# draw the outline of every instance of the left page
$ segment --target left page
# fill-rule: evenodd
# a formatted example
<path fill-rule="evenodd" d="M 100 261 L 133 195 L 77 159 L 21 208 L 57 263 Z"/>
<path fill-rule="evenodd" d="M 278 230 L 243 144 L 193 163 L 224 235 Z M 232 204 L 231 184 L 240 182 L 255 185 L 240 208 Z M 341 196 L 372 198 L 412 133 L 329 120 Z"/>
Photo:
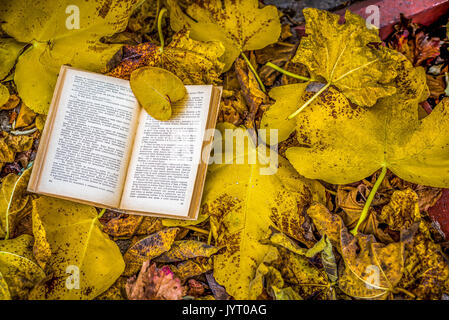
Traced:
<path fill-rule="evenodd" d="M 36 192 L 95 203 L 99 203 L 106 206 L 115 207 L 119 205 L 136 126 L 138 113 L 140 108 L 132 92 L 128 81 L 102 75 L 65 67 L 65 77 L 61 86 L 60 96 L 54 111 L 54 119 L 52 123 L 52 128 L 44 128 L 51 131 L 40 174 Z"/>

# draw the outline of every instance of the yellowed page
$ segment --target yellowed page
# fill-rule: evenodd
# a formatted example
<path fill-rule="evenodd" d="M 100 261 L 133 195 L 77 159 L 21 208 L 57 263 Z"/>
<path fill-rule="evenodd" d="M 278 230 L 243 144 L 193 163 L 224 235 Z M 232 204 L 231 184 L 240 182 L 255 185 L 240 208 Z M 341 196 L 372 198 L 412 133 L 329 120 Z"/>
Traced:
<path fill-rule="evenodd" d="M 118 207 L 122 193 L 129 158 L 140 108 L 130 88 L 128 81 L 75 69 L 68 68 L 56 113 L 52 131 L 48 144 L 46 155 L 36 192 L 103 204 L 107 206 Z"/>
<path fill-rule="evenodd" d="M 173 215 L 187 217 L 189 213 L 189 209 L 201 156 L 203 141 L 212 93 L 212 86 L 186 86 L 188 94 L 184 100 L 173 104 L 173 117 L 168 121 L 159 121 L 154 119 L 143 110 L 140 115 L 135 140 L 120 208 L 124 210 L 146 212 L 156 214 Z"/>

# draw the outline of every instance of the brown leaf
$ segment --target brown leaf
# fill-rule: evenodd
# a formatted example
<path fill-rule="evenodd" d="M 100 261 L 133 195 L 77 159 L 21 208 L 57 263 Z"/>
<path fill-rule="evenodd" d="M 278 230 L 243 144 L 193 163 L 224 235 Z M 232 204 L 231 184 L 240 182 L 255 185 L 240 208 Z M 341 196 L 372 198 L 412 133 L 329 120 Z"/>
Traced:
<path fill-rule="evenodd" d="M 35 113 L 29 108 L 24 104 L 22 102 L 22 107 L 21 105 L 20 111 L 16 120 L 16 128 L 26 127 L 30 125 L 34 120 L 37 114 Z"/>
<path fill-rule="evenodd" d="M 16 95 L 11 95 L 9 98 L 9 99 L 4 105 L 0 106 L 0 110 L 9 110 L 13 109 L 18 106 L 18 105 L 20 102 L 20 98 Z"/>
<path fill-rule="evenodd" d="M 4 163 L 13 162 L 15 158 L 15 153 L 28 150 L 32 147 L 33 141 L 33 137 L 23 136 L 17 136 L 9 135 L 7 132 L 3 131 L 0 134 L 0 169 L 3 167 Z"/>
<path fill-rule="evenodd" d="M 129 238 L 133 236 L 143 235 L 147 235 L 158 231 L 162 229 L 162 224 L 160 219 L 152 217 L 148 217 L 137 215 L 122 214 L 118 216 L 111 219 L 104 223 L 104 227 L 103 231 L 110 235 L 110 236 L 124 238 Z"/>
<path fill-rule="evenodd" d="M 126 291 L 127 295 L 130 300 L 180 300 L 184 294 L 185 289 L 181 284 L 180 280 L 174 276 L 173 272 L 168 267 L 164 267 L 160 269 L 156 267 L 156 263 L 150 266 L 150 261 L 146 260 L 143 264 L 138 277 L 134 276 L 129 279 L 126 285 Z"/>

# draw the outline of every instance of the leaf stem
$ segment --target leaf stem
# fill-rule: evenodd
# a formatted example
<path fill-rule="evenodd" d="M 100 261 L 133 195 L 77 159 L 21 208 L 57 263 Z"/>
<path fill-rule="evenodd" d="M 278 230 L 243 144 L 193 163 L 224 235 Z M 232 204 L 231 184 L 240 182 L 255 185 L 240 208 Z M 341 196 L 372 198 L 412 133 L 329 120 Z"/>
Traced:
<path fill-rule="evenodd" d="M 209 235 L 209 231 L 193 226 L 184 226 L 184 228 L 189 229 L 193 231 L 194 231 L 207 235 Z"/>
<path fill-rule="evenodd" d="M 291 77 L 301 80 L 308 81 L 312 81 L 312 79 L 302 76 L 299 75 L 288 71 L 270 62 L 269 62 L 265 65 L 279 72 Z"/>
<path fill-rule="evenodd" d="M 405 294 L 409 296 L 414 299 L 416 299 L 416 295 L 405 289 L 401 288 L 395 288 L 395 291 L 397 291 Z"/>
<path fill-rule="evenodd" d="M 160 52 L 163 52 L 164 45 L 165 45 L 162 29 L 162 21 L 163 15 L 168 11 L 166 10 L 168 9 L 164 8 L 159 12 L 157 25 L 158 27 L 158 33 L 160 41 L 161 46 L 160 47 Z"/>
<path fill-rule="evenodd" d="M 293 118 L 298 115 L 301 111 L 309 105 L 324 91 L 330 86 L 330 83 L 327 83 L 326 85 L 321 88 L 318 92 L 316 92 L 314 96 L 313 96 L 297 110 L 295 112 L 288 116 L 288 118 L 289 120 Z"/>
<path fill-rule="evenodd" d="M 100 212 L 97 217 L 97 219 L 100 219 L 102 217 L 106 210 L 106 208 L 103 208 Z"/>
<path fill-rule="evenodd" d="M 150 30 L 148 31 L 151 32 L 156 28 L 156 27 L 158 19 L 160 7 L 160 0 L 157 0 L 156 13 L 156 15 L 153 23 Z"/>
<path fill-rule="evenodd" d="M 361 225 L 368 215 L 369 209 L 376 193 L 381 184 L 385 177 L 387 172 L 387 167 L 383 165 L 382 170 L 373 187 L 371 191 L 370 192 L 359 219 L 354 229 L 350 231 L 354 236 L 357 235 L 359 226 Z"/>
<path fill-rule="evenodd" d="M 251 70 L 255 77 L 261 89 L 264 93 L 266 93 L 266 89 L 256 70 L 253 65 L 252 65 L 250 61 L 243 51 L 241 53 L 242 58 L 243 57 L 249 68 Z"/>

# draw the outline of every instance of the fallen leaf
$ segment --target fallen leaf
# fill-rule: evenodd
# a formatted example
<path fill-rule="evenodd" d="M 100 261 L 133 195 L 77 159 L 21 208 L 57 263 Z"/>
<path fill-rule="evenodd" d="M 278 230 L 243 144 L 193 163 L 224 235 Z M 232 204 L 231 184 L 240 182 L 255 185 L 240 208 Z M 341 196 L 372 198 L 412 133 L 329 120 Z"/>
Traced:
<path fill-rule="evenodd" d="M 410 228 L 412 224 L 420 220 L 421 220 L 421 216 L 418 203 L 418 197 L 416 193 L 410 189 L 407 189 L 403 191 L 399 190 L 394 192 L 389 203 L 383 207 L 379 218 L 381 222 L 386 222 L 391 229 L 397 231 Z"/>
<path fill-rule="evenodd" d="M 154 260 L 154 261 L 162 263 L 169 263 L 182 261 L 198 257 L 209 257 L 218 252 L 218 248 L 199 241 L 193 240 L 182 240 L 180 241 L 175 241 L 169 251 L 165 252 Z"/>
<path fill-rule="evenodd" d="M 32 146 L 33 142 L 33 138 L 28 136 L 17 136 L 11 135 L 4 131 L 0 132 L 0 170 L 5 163 L 12 162 L 15 160 L 15 156 L 17 152 L 28 151 Z"/>
<path fill-rule="evenodd" d="M 18 95 L 10 95 L 8 100 L 2 105 L 0 103 L 0 110 L 11 110 L 15 108 L 19 105 L 20 101 L 20 99 L 16 96 Z"/>
<path fill-rule="evenodd" d="M 7 87 L 0 83 L 0 106 L 2 106 L 7 103 L 10 97 L 10 95 L 9 91 Z"/>
<path fill-rule="evenodd" d="M 32 124 L 36 116 L 36 113 L 35 113 L 29 108 L 24 104 L 21 105 L 20 111 L 16 120 L 16 126 L 14 127 L 19 128 L 26 127 Z"/>
<path fill-rule="evenodd" d="M 174 275 L 169 268 L 165 267 L 158 269 L 154 263 L 150 266 L 150 261 L 146 260 L 143 264 L 138 277 L 134 276 L 127 281 L 126 288 L 128 299 L 133 300 L 180 300 L 184 294 L 184 290 L 185 290 L 181 284 L 179 279 L 174 277 Z"/>
<path fill-rule="evenodd" d="M 214 164 L 209 167 L 203 198 L 203 210 L 207 210 L 211 217 L 211 228 L 216 247 L 224 247 L 223 252 L 214 256 L 214 276 L 218 283 L 224 286 L 229 294 L 236 299 L 243 299 L 256 298 L 261 292 L 250 292 L 250 282 L 254 277 L 256 269 L 271 246 L 260 244 L 260 240 L 268 238 L 270 234 L 270 228 L 277 217 L 299 217 L 307 203 L 305 199 L 310 198 L 307 184 L 302 178 L 295 174 L 290 165 L 282 158 L 275 155 L 279 160 L 278 166 L 273 168 L 267 167 L 266 163 L 269 152 L 262 144 L 256 149 L 249 143 L 248 149 L 241 153 L 234 153 L 228 149 L 224 154 L 229 164 Z M 233 134 L 239 139 L 245 139 L 246 132 L 242 130 L 233 130 Z M 252 164 L 247 158 L 250 154 L 259 156 Z M 214 148 L 214 152 L 218 152 L 218 148 Z"/>
<path fill-rule="evenodd" d="M 39 266 L 35 260 L 32 253 L 33 241 L 33 237 L 29 235 L 22 235 L 14 239 L 6 240 L 0 240 L 0 300 L 5 299 L 26 299 L 30 290 L 40 281 L 44 279 L 45 275 L 44 271 Z"/>
<path fill-rule="evenodd" d="M 175 273 L 176 276 L 180 278 L 183 284 L 188 278 L 199 276 L 203 274 L 212 270 L 213 266 L 212 259 L 201 257 L 196 258 L 187 260 L 179 263 L 175 265 L 170 266 L 171 270 Z"/>
<path fill-rule="evenodd" d="M 154 118 L 158 120 L 169 120 L 172 114 L 171 103 L 180 100 L 185 96 L 187 92 L 181 80 L 172 73 L 164 69 L 153 67 L 144 67 L 134 71 L 131 75 L 130 80 L 130 86 L 140 105 Z"/>
<path fill-rule="evenodd" d="M 113 237 L 122 238 L 129 238 L 133 236 L 146 235 L 156 232 L 162 229 L 162 224 L 160 219 L 153 217 L 149 217 L 138 215 L 133 215 L 123 214 L 107 221 L 104 225 L 103 231 Z"/>
<path fill-rule="evenodd" d="M 30 295 L 30 299 L 71 299 L 75 300 L 84 299 L 92 299 L 107 290 L 123 272 L 125 266 L 122 256 L 118 247 L 106 234 L 101 231 L 101 225 L 98 220 L 98 213 L 93 207 L 64 200 L 44 196 L 33 201 L 33 217 L 40 217 L 40 222 L 35 220 L 34 223 L 41 223 L 51 250 L 51 256 L 47 263 L 46 272 L 50 275 L 49 279 L 35 287 Z M 78 290 L 70 290 L 71 286 L 79 286 Z"/>
<path fill-rule="evenodd" d="M 170 249 L 180 228 L 166 228 L 152 234 L 138 241 L 130 247 L 124 255 L 124 259 L 126 263 L 125 275 L 131 275 L 136 273 L 140 268 L 143 262 L 147 261 L 159 256 Z"/>
<path fill-rule="evenodd" d="M 303 10 L 306 21 L 306 30 L 307 36 L 302 38 L 296 54 L 293 58 L 292 62 L 306 65 L 313 79 L 324 78 L 327 83 L 336 87 L 350 100 L 357 105 L 372 107 L 378 99 L 394 94 L 396 90 L 390 83 L 396 76 L 394 69 L 390 67 L 392 62 L 380 51 L 368 44 L 373 43 L 381 43 L 377 30 L 367 28 L 365 19 L 346 10 L 344 25 L 339 23 L 340 16 L 327 11 L 311 8 L 307 8 Z"/>
<path fill-rule="evenodd" d="M 97 72 L 101 71 L 120 47 L 120 45 L 108 45 L 100 42 L 100 38 L 122 31 L 126 28 L 127 22 L 137 0 L 120 1 L 116 0 L 102 0 L 95 3 L 78 0 L 68 0 L 52 2 L 31 0 L 18 0 L 18 1 L 2 3 L 0 10 L 0 20 L 4 21 L 2 28 L 6 33 L 17 41 L 23 43 L 31 44 L 18 58 L 15 71 L 14 78 L 20 96 L 28 107 L 37 113 L 47 114 L 61 65 L 68 64 L 74 67 Z M 87 19 L 80 19 L 79 28 L 68 28 L 66 24 L 68 17 L 65 10 L 71 5 L 77 5 L 79 12 Z M 17 54 L 17 46 L 8 46 L 8 54 Z"/>
<path fill-rule="evenodd" d="M 9 74 L 11 70 L 14 66 L 17 58 L 21 52 L 25 45 L 24 43 L 20 43 L 11 38 L 0 38 L 0 80 L 3 80 Z"/>
<path fill-rule="evenodd" d="M 1 196 L 0 199 L 0 238 L 11 237 L 17 223 L 27 212 L 26 207 L 30 205 L 30 197 L 27 191 L 27 187 L 30 176 L 31 169 L 26 169 L 20 176 L 11 173 L 3 179 L 0 191 Z"/>
<path fill-rule="evenodd" d="M 270 44 L 277 42 L 281 32 L 281 26 L 277 9 L 273 6 L 266 6 L 260 9 L 257 0 L 211 0 L 203 1 L 200 3 L 192 3 L 186 10 L 187 15 L 183 13 L 177 1 L 173 0 L 167 0 L 170 11 L 170 22 L 173 30 L 178 31 L 186 26 L 190 31 L 191 38 L 200 41 L 219 41 L 225 46 L 225 50 L 222 60 L 225 64 L 224 71 L 229 70 L 233 63 L 243 51 L 256 50 L 261 49 Z"/>
<path fill-rule="evenodd" d="M 190 39 L 189 32 L 185 30 L 181 30 L 174 35 L 170 44 L 165 47 L 161 51 L 161 47 L 149 42 L 143 43 L 133 46 L 125 46 L 123 49 L 123 56 L 119 65 L 110 71 L 108 75 L 125 79 L 129 79 L 131 73 L 139 68 L 146 66 L 163 68 L 173 73 L 177 76 L 186 84 L 211 84 L 220 82 L 219 77 L 223 70 L 224 64 L 218 60 L 224 54 L 224 48 L 220 42 L 214 41 L 201 42 Z"/>

